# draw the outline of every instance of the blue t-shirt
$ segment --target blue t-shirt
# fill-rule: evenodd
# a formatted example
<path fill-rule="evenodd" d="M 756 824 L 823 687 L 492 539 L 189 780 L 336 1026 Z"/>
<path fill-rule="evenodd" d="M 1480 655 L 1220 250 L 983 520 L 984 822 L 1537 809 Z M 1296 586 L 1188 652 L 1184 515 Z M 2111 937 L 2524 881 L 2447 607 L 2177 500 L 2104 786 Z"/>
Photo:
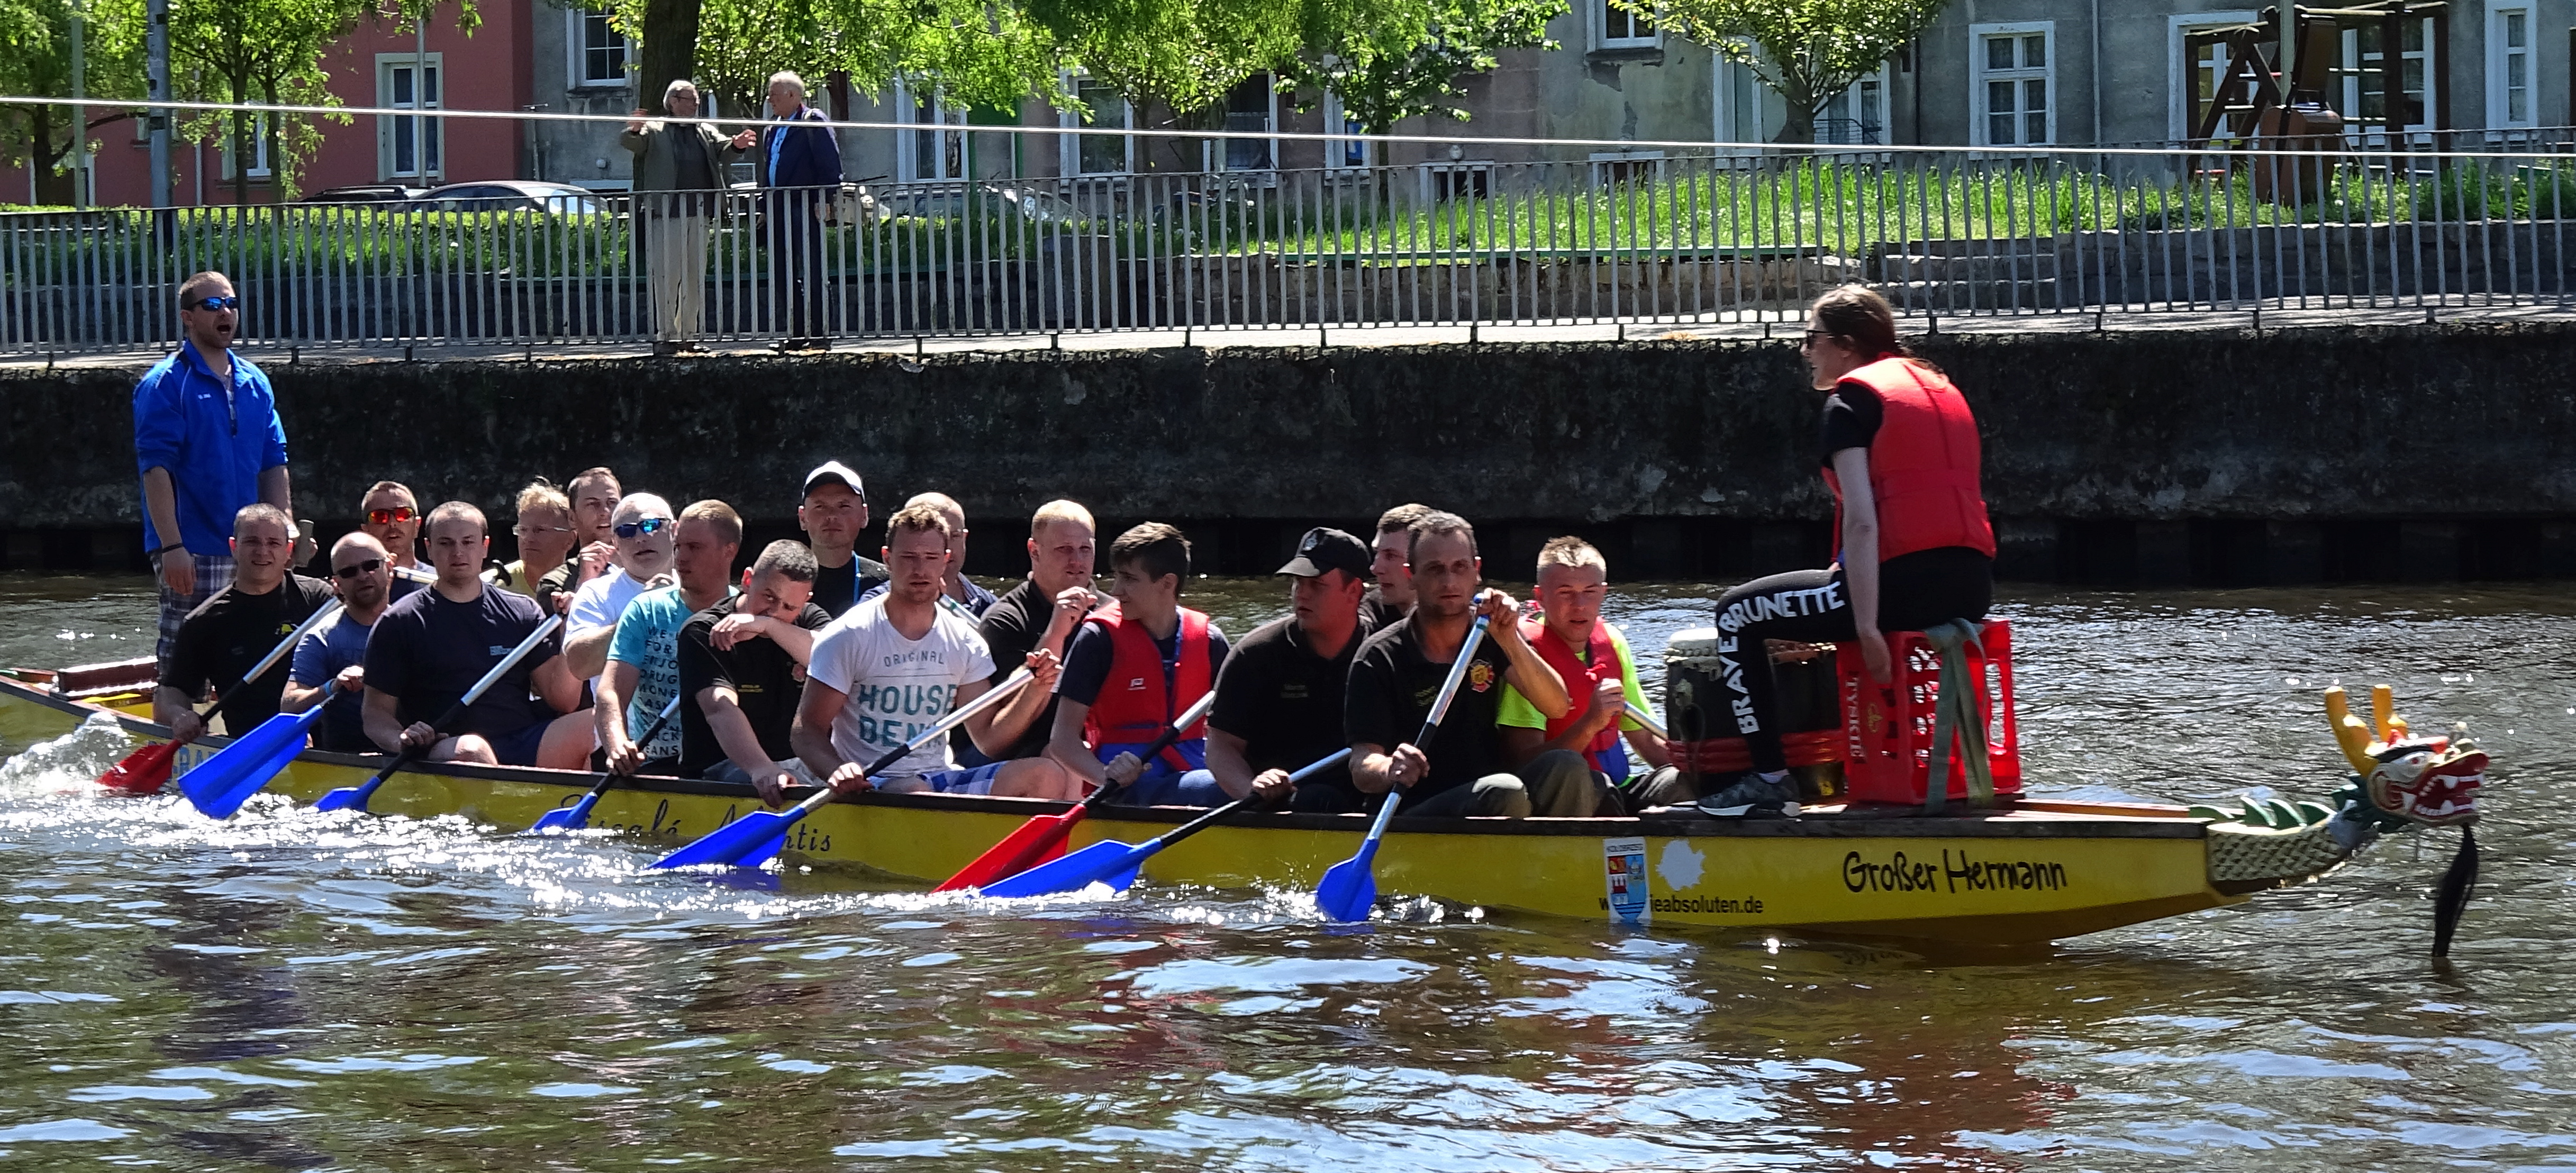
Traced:
<path fill-rule="evenodd" d="M 289 679 L 300 688 L 323 687 L 345 668 L 363 665 L 372 627 L 357 622 L 345 610 L 301 639 L 293 653 Z M 314 747 L 339 752 L 377 752 L 378 748 L 364 736 L 362 718 L 362 691 L 332 694 L 314 728 Z"/>
<path fill-rule="evenodd" d="M 145 506 L 143 532 L 146 551 L 181 540 L 193 555 L 228 556 L 234 516 L 241 507 L 257 502 L 259 473 L 288 463 L 284 435 L 269 382 L 256 366 L 236 353 L 231 359 L 231 388 L 213 375 L 191 342 L 183 342 L 177 351 L 153 366 L 138 382 L 132 399 L 138 475 L 159 466 L 173 478 L 179 535 L 159 535 Z"/>
<path fill-rule="evenodd" d="M 678 587 L 663 587 L 636 596 L 618 618 L 606 659 L 636 666 L 640 677 L 625 714 L 628 737 L 640 738 L 680 689 L 677 654 L 678 636 L 692 615 Z M 644 748 L 647 758 L 677 758 L 681 752 L 681 723 L 676 714 Z"/>

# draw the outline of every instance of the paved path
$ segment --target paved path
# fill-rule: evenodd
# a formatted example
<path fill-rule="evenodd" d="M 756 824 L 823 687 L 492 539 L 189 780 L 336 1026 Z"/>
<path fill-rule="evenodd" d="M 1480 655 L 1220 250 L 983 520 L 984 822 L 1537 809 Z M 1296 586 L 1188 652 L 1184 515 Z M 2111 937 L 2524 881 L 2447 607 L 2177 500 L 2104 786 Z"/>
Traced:
<path fill-rule="evenodd" d="M 1688 340 L 1750 340 L 1795 338 L 1801 317 L 1786 311 L 1763 311 L 1737 321 L 1548 325 L 1406 326 L 1153 330 L 970 337 L 877 338 L 837 341 L 832 352 L 937 355 L 1042 351 L 1102 352 L 1177 347 L 1380 347 L 1482 343 L 1546 344 Z M 2453 305 L 2442 307 L 2236 311 L 2140 311 L 1901 319 L 1905 333 L 2048 333 L 2397 327 L 2444 323 L 2576 322 L 2576 306 L 2538 305 L 2504 306 Z M 468 343 L 321 345 L 286 348 L 254 343 L 244 351 L 264 365 L 492 361 L 581 361 L 648 357 L 652 347 L 645 343 L 516 345 L 502 346 Z M 51 356 L 0 357 L 0 370 L 61 367 L 141 367 L 167 352 L 158 348 Z M 767 341 L 710 342 L 707 357 L 759 357 L 771 354 Z"/>

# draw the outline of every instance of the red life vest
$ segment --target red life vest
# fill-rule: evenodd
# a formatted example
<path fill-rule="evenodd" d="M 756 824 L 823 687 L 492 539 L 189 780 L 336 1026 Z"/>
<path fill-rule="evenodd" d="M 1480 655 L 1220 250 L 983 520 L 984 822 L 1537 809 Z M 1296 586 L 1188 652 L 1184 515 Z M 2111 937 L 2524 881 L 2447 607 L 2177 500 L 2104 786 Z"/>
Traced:
<path fill-rule="evenodd" d="M 1209 616 L 1185 607 L 1179 609 L 1179 648 L 1170 691 L 1165 689 L 1164 662 L 1153 638 L 1140 624 L 1124 622 L 1118 608 L 1112 603 L 1084 620 L 1109 632 L 1114 656 L 1098 695 L 1085 720 L 1085 740 L 1106 761 L 1122 748 L 1137 748 L 1156 740 L 1177 716 L 1211 690 Z M 1197 768 L 1175 748 L 1164 750 L 1163 760 L 1182 770 Z M 1205 719 L 1180 732 L 1177 743 L 1205 738 Z"/>
<path fill-rule="evenodd" d="M 1970 547 L 1992 558 L 1997 549 L 1980 488 L 1981 448 L 1976 423 L 1960 391 L 1940 374 L 1900 357 L 1887 357 L 1844 374 L 1843 381 L 1858 382 L 1874 390 L 1884 407 L 1883 420 L 1868 450 L 1869 479 L 1879 523 L 1879 558 L 1882 562 L 1913 552 L 1945 547 Z M 1829 467 L 1823 474 L 1837 501 L 1836 533 L 1840 542 L 1842 489 L 1836 474 Z"/>
<path fill-rule="evenodd" d="M 1520 620 L 1522 636 L 1557 674 L 1574 702 L 1564 717 L 1548 719 L 1543 734 L 1552 741 L 1574 725 L 1583 705 L 1601 681 L 1623 680 L 1623 666 L 1604 621 L 1595 621 L 1587 641 L 1588 664 L 1559 638 L 1547 630 L 1542 616 L 1530 616 Z M 1603 771 L 1617 780 L 1625 780 L 1628 766 L 1618 721 L 1613 721 L 1582 750 L 1594 769 Z"/>

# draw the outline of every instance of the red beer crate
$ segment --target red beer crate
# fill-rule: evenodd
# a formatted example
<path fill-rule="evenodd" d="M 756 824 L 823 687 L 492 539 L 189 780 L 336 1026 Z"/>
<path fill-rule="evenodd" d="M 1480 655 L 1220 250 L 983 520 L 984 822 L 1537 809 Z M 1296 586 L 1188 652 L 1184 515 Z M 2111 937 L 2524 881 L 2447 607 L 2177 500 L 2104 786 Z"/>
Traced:
<path fill-rule="evenodd" d="M 1841 643 L 1838 653 L 1844 716 L 1845 766 L 1849 801 L 1921 805 L 1925 799 L 1940 680 L 1938 651 L 1917 631 L 1888 633 L 1893 679 L 1885 686 L 1869 679 L 1857 642 Z M 1996 794 L 2018 794 L 2022 787 L 2014 711 L 2009 622 L 1988 619 L 1981 630 L 1982 656 L 1975 647 L 1963 648 L 1978 686 L 1977 710 L 1984 716 L 1991 774 Z M 1954 746 L 1946 792 L 1953 801 L 1967 798 L 1966 770 Z"/>

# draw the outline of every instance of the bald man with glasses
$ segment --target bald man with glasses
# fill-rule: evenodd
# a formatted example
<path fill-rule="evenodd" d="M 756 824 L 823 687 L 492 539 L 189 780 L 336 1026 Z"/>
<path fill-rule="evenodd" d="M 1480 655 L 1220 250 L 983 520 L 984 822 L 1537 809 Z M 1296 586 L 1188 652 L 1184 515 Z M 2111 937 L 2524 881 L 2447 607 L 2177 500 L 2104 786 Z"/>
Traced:
<path fill-rule="evenodd" d="M 367 532 L 353 532 L 336 541 L 330 554 L 331 582 L 343 605 L 341 613 L 305 635 L 294 650 L 289 677 L 281 699 L 280 711 L 295 714 L 325 703 L 324 715 L 313 727 L 313 747 L 337 752 L 368 753 L 377 750 L 363 730 L 364 657 L 372 628 L 391 603 L 395 578 L 393 564 L 382 542 Z M 324 703 L 324 690 L 336 680 L 338 688 Z"/>

